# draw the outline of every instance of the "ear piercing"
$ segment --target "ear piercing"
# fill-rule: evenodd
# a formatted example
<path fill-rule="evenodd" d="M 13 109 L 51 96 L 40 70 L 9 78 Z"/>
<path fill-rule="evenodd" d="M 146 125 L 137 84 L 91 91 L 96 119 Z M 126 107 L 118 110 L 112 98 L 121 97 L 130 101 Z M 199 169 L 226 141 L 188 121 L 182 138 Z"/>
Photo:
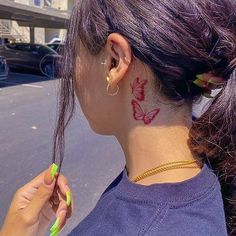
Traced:
<path fill-rule="evenodd" d="M 107 94 L 111 96 L 113 96 L 117 95 L 119 90 L 119 86 L 117 84 L 116 87 L 116 91 L 113 93 L 109 92 L 110 86 L 111 88 L 112 80 L 108 75 L 106 78 L 106 79 L 108 83 L 107 88 Z"/>
<path fill-rule="evenodd" d="M 119 90 L 119 86 L 117 84 L 116 87 L 116 91 L 115 92 L 111 92 L 109 91 L 111 88 L 112 83 L 112 79 L 108 76 L 106 76 L 106 79 L 107 83 L 108 83 L 106 88 L 107 92 L 108 95 L 113 96 L 117 95 Z M 107 63 L 106 59 L 104 62 L 101 62 L 102 65 L 106 65 Z"/>

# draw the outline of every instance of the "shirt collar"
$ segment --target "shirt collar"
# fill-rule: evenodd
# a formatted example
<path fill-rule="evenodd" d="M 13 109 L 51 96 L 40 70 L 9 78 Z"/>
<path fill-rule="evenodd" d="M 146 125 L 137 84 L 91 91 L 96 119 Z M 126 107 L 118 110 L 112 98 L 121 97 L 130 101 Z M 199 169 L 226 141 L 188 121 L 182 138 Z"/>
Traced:
<path fill-rule="evenodd" d="M 159 203 L 165 201 L 169 202 L 182 203 L 188 201 L 195 200 L 193 199 L 198 198 L 205 193 L 215 186 L 218 181 L 217 177 L 205 162 L 200 172 L 195 176 L 189 179 L 180 182 L 172 183 L 158 183 L 152 184 L 148 186 L 136 183 L 131 181 L 128 177 L 126 168 L 125 167 L 121 173 L 121 179 L 117 186 L 115 192 L 116 196 L 123 198 L 127 198 L 135 200 L 154 202 Z"/>

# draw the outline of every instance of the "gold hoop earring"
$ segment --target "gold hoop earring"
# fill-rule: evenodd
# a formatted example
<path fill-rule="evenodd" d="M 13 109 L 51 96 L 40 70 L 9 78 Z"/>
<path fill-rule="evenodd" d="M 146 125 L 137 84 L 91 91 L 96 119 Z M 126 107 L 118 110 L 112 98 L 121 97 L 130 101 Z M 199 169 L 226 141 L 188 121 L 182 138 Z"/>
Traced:
<path fill-rule="evenodd" d="M 117 84 L 116 87 L 117 85 L 116 90 L 114 93 L 110 93 L 109 90 L 111 86 L 112 82 L 112 81 L 109 77 L 108 75 L 106 79 L 108 81 L 107 90 L 107 94 L 111 96 L 113 96 L 117 95 L 119 90 L 119 86 Z"/>

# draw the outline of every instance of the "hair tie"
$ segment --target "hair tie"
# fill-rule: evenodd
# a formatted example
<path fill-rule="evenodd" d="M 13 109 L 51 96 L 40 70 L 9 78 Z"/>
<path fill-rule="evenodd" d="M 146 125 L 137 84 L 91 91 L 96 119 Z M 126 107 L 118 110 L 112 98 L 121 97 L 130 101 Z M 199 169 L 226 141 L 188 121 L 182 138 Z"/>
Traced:
<path fill-rule="evenodd" d="M 223 77 L 216 76 L 212 71 L 205 73 L 196 75 L 197 79 L 196 79 L 192 82 L 199 87 L 203 89 L 203 96 L 207 97 L 208 98 L 213 98 L 211 95 L 211 93 L 213 89 L 222 88 L 223 85 L 225 81 Z"/>

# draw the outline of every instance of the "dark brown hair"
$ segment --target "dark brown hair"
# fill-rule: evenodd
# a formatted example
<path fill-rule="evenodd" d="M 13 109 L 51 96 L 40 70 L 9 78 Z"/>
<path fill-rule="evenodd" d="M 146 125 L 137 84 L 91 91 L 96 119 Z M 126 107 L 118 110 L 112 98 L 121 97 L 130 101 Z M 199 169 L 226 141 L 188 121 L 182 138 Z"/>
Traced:
<path fill-rule="evenodd" d="M 71 18 L 66 41 L 65 56 L 63 60 L 64 65 L 62 73 L 61 85 L 57 126 L 54 134 L 53 163 L 59 151 L 60 169 L 64 153 L 64 130 L 73 116 L 75 104 L 74 97 L 74 78 L 75 60 L 77 53 L 76 45 L 79 39 L 92 55 L 98 54 L 104 46 L 108 35 L 114 31 L 124 35 L 131 45 L 133 56 L 139 59 L 151 68 L 161 86 L 161 92 L 172 101 L 183 104 L 198 101 L 203 90 L 192 82 L 198 74 L 213 71 L 218 75 L 223 77 L 225 81 L 223 88 L 214 99 L 207 111 L 200 117 L 194 121 L 189 134 L 189 144 L 192 150 L 200 157 L 203 162 L 208 162 L 217 175 L 221 184 L 228 230 L 229 235 L 236 235 L 236 198 L 234 194 L 236 171 L 236 120 L 236 4 L 235 0 L 136 0 L 81 0 L 75 5 Z"/>

